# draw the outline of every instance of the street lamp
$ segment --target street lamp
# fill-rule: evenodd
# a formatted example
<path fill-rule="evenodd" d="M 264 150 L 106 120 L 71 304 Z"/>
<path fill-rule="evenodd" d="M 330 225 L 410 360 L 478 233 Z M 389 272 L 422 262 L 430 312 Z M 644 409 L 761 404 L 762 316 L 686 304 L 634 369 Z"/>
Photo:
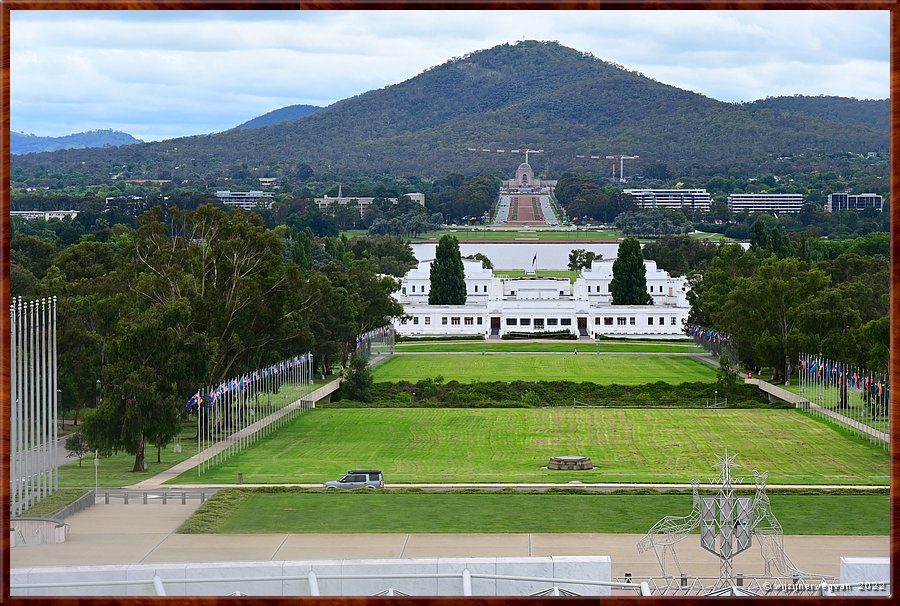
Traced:
<path fill-rule="evenodd" d="M 714 405 L 717 406 L 717 396 L 718 392 L 716 389 L 714 399 Z"/>
<path fill-rule="evenodd" d="M 100 379 L 97 379 L 96 383 L 97 393 L 97 407 L 99 407 L 101 399 L 101 383 Z"/>

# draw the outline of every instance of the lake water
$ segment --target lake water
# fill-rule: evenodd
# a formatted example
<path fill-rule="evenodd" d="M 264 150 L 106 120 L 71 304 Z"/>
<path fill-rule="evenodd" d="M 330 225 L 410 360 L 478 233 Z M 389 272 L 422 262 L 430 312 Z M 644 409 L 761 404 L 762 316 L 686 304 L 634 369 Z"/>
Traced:
<path fill-rule="evenodd" d="M 462 256 L 472 255 L 479 252 L 487 256 L 491 261 L 495 269 L 531 269 L 533 258 L 537 255 L 536 265 L 536 269 L 563 270 L 567 269 L 570 251 L 574 249 L 582 249 L 598 253 L 605 259 L 611 259 L 617 257 L 618 243 L 559 243 L 555 242 L 541 243 L 486 243 L 460 243 L 460 249 Z M 419 243 L 410 245 L 414 254 L 419 261 L 434 259 L 436 243 Z"/>

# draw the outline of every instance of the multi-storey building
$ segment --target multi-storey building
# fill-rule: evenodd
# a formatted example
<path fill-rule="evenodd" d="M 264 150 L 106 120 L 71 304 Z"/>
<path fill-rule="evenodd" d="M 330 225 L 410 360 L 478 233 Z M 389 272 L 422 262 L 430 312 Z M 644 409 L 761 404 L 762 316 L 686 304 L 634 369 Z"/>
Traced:
<path fill-rule="evenodd" d="M 635 200 L 636 205 L 640 208 L 659 208 L 708 212 L 711 204 L 710 194 L 704 189 L 625 189 L 623 193 L 630 194 Z"/>
<path fill-rule="evenodd" d="M 79 210 L 54 211 L 32 210 L 27 210 L 25 211 L 10 211 L 10 216 L 13 217 L 18 216 L 27 220 L 38 219 L 43 219 L 48 221 L 52 219 L 61 219 L 69 218 L 73 219 L 78 216 Z"/>
<path fill-rule="evenodd" d="M 343 196 L 340 190 L 338 196 L 334 197 L 325 196 L 321 198 L 315 198 L 314 200 L 321 212 L 332 212 L 337 205 L 344 206 L 358 207 L 361 218 L 376 199 L 376 197 Z M 416 192 L 404 194 L 404 196 L 423 207 L 425 206 L 425 194 Z M 384 198 L 393 205 L 398 204 L 398 198 Z"/>
<path fill-rule="evenodd" d="M 251 210 L 260 206 L 270 206 L 273 195 L 271 192 L 266 192 L 254 190 L 246 192 L 233 192 L 229 190 L 216 191 L 216 197 L 226 205 L 240 208 L 246 210 Z"/>
<path fill-rule="evenodd" d="M 394 322 L 398 334 L 411 336 L 480 335 L 486 338 L 499 338 L 507 332 L 565 331 L 580 337 L 615 336 L 635 337 L 652 336 L 681 337 L 690 307 L 686 297 L 688 286 L 685 278 L 672 278 L 651 260 L 645 261 L 648 289 L 653 305 L 612 305 L 609 284 L 612 278 L 612 260 L 597 260 L 572 283 L 566 278 L 500 278 L 494 276 L 492 270 L 482 268 L 481 262 L 463 259 L 467 296 L 465 305 L 428 305 L 431 260 L 423 261 L 402 278 L 400 291 L 394 295 L 404 307 L 405 317 Z"/>
<path fill-rule="evenodd" d="M 883 200 L 882 196 L 874 193 L 852 194 L 848 192 L 838 192 L 829 194 L 825 210 L 830 213 L 847 210 L 854 210 L 858 211 L 873 208 L 881 212 L 883 209 Z"/>
<path fill-rule="evenodd" d="M 773 193 L 751 193 L 749 194 L 729 194 L 727 203 L 730 211 L 735 212 L 747 212 L 751 213 L 764 212 L 800 213 L 803 203 L 803 194 Z"/>

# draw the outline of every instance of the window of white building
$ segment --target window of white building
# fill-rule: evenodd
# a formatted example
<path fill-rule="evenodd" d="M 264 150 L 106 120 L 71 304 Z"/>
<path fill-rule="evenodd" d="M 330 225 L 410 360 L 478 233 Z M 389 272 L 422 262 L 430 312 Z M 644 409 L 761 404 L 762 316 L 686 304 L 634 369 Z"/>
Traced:
<path fill-rule="evenodd" d="M 510 326 L 514 326 L 517 325 L 517 319 L 515 318 L 507 318 L 506 321 L 506 325 Z"/>
<path fill-rule="evenodd" d="M 430 325 L 431 321 L 431 317 L 430 316 L 426 316 L 424 319 L 424 324 L 426 325 Z"/>
<path fill-rule="evenodd" d="M 630 317 L 629 320 L 629 324 L 632 325 L 636 325 L 636 318 L 634 317 Z"/>
<path fill-rule="evenodd" d="M 525 326 L 529 326 L 531 322 L 531 319 L 529 318 L 524 318 L 520 319 L 520 325 Z"/>
<path fill-rule="evenodd" d="M 474 325 L 474 318 L 472 317 L 466 317 L 464 320 L 464 324 L 468 326 Z"/>
<path fill-rule="evenodd" d="M 670 324 L 672 325 L 676 325 L 676 319 L 673 315 L 673 317 L 671 317 L 671 321 Z"/>
<path fill-rule="evenodd" d="M 602 318 L 600 317 L 595 317 L 595 325 L 600 325 L 602 321 Z"/>
<path fill-rule="evenodd" d="M 550 326 L 557 326 L 558 324 L 558 319 L 554 318 L 548 318 L 547 321 L 547 325 Z"/>
<path fill-rule="evenodd" d="M 659 317 L 659 325 L 664 325 L 665 323 L 665 318 L 663 317 Z"/>
<path fill-rule="evenodd" d="M 534 326 L 537 330 L 537 328 L 543 329 L 544 327 L 544 319 L 542 318 L 535 318 L 534 321 Z"/>
<path fill-rule="evenodd" d="M 448 319 L 447 317 L 443 317 L 441 318 L 442 322 L 442 325 L 447 325 L 448 323 Z"/>
<path fill-rule="evenodd" d="M 622 326 L 626 325 L 626 318 L 624 317 L 617 317 L 617 325 L 622 325 Z"/>
<path fill-rule="evenodd" d="M 414 325 L 418 325 L 419 323 L 419 318 L 416 316 L 414 316 L 413 319 L 413 323 Z"/>
<path fill-rule="evenodd" d="M 613 318 L 611 317 L 604 317 L 603 320 L 604 325 L 609 325 L 609 326 L 613 325 Z"/>
<path fill-rule="evenodd" d="M 654 324 L 654 320 L 653 317 L 648 317 L 648 325 L 652 325 Z"/>
<path fill-rule="evenodd" d="M 458 317 L 452 317 L 451 320 L 451 325 L 460 325 L 460 318 Z"/>
<path fill-rule="evenodd" d="M 562 318 L 560 321 L 560 325 L 565 326 L 571 326 L 572 322 L 571 318 Z"/>

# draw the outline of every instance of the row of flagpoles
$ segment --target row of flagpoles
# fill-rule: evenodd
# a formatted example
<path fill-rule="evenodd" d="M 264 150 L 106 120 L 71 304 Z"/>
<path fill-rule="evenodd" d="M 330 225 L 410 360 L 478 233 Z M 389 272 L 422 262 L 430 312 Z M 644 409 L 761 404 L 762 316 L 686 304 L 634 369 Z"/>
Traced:
<path fill-rule="evenodd" d="M 726 350 L 734 363 L 737 361 L 734 355 L 733 340 L 729 334 L 709 328 L 691 324 L 687 324 L 685 327 L 686 334 L 694 339 L 698 344 L 707 349 L 714 352 L 719 356 Z"/>
<path fill-rule="evenodd" d="M 215 386 L 198 390 L 182 408 L 195 410 L 197 415 L 199 463 L 197 467 L 199 475 L 280 427 L 301 413 L 312 407 L 313 402 L 306 398 L 310 390 L 303 387 L 313 385 L 313 361 L 311 353 L 306 353 L 225 381 Z"/>
<path fill-rule="evenodd" d="M 56 297 L 25 302 L 22 298 L 13 298 L 10 307 L 10 425 L 9 429 L 10 465 L 10 515 L 16 518 L 37 502 L 58 490 L 58 470 L 57 459 L 58 423 L 57 344 L 56 333 Z"/>
<path fill-rule="evenodd" d="M 375 365 L 388 358 L 395 353 L 395 330 L 388 325 L 371 330 L 358 336 L 356 340 L 356 354 L 364 357 L 371 365 Z"/>
<path fill-rule="evenodd" d="M 813 404 L 810 408 L 811 412 L 825 414 L 835 420 L 835 413 L 847 419 L 841 423 L 859 435 L 873 442 L 879 442 L 888 447 L 890 388 L 886 375 L 843 363 L 808 354 L 800 354 L 798 362 L 801 394 Z M 865 427 L 876 429 L 886 434 L 884 441 Z M 831 411 L 827 413 L 820 409 Z"/>

